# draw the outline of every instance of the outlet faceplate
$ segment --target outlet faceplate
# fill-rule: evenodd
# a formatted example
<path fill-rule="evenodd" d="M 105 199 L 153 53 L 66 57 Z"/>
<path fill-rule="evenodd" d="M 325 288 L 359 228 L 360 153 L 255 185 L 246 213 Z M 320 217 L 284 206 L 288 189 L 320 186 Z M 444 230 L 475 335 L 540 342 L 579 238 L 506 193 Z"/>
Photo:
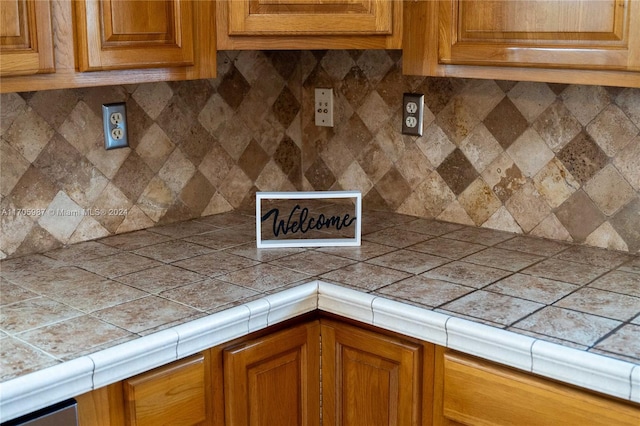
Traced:
<path fill-rule="evenodd" d="M 333 127 L 333 89 L 329 88 L 315 88 L 315 125 L 320 126 Z"/>
<path fill-rule="evenodd" d="M 402 133 L 407 135 L 422 136 L 423 128 L 423 118 L 424 98 L 424 94 L 408 93 L 403 94 L 403 112 Z"/>
<path fill-rule="evenodd" d="M 111 149 L 128 147 L 127 129 L 126 112 L 125 103 L 102 104 L 105 149 L 109 150 Z"/>

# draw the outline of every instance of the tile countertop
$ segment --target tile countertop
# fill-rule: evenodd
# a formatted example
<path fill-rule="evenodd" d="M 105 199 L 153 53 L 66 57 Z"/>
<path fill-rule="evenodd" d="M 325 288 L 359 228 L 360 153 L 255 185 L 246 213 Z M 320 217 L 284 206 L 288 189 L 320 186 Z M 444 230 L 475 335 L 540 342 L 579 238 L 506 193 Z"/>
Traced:
<path fill-rule="evenodd" d="M 362 247 L 256 249 L 253 216 L 235 212 L 105 238 L 39 254 L 0 262 L 0 422 L 61 400 L 108 384 L 275 323 L 318 308 L 563 381 L 640 403 L 640 256 L 383 212 L 364 213 Z"/>

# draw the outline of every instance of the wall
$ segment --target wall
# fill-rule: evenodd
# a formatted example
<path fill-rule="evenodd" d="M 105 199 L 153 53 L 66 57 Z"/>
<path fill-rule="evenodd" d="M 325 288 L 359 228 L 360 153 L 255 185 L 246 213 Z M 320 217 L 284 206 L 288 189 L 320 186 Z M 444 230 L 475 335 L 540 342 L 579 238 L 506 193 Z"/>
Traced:
<path fill-rule="evenodd" d="M 212 80 L 8 94 L 1 95 L 0 145 L 0 258 L 38 252 L 66 244 L 250 206 L 257 190 L 359 189 L 363 192 L 365 208 L 375 208 L 640 253 L 640 90 L 556 84 L 402 76 L 400 51 L 366 51 L 219 52 L 218 78 Z M 131 148 L 107 151 L 102 148 L 101 103 L 126 101 Z M 424 135 L 419 138 L 399 134 L 402 92 L 425 93 Z M 335 127 L 317 128 L 313 122 L 313 88 L 334 87 Z"/>

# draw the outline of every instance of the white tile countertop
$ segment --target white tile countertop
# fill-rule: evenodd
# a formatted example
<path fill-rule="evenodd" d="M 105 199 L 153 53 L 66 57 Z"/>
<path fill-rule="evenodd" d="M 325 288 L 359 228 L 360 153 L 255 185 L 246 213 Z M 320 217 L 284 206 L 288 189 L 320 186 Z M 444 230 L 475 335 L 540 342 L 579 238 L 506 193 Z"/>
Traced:
<path fill-rule="evenodd" d="M 252 216 L 232 213 L 110 237 L 50 252 L 1 261 L 0 343 L 1 347 L 0 422 L 131 376 L 301 314 L 318 309 L 397 332 L 534 373 L 640 403 L 640 258 L 633 255 L 393 214 L 369 212 L 363 225 L 363 246 L 352 248 L 293 249 L 256 249 Z"/>

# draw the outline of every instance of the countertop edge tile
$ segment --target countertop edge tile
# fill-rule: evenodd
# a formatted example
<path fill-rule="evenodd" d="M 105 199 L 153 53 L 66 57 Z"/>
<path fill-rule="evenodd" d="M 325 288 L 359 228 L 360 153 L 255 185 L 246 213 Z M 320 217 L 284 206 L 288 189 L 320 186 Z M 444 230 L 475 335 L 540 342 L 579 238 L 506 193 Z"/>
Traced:
<path fill-rule="evenodd" d="M 537 339 L 532 348 L 533 364 L 532 373 L 590 389 L 599 392 L 640 403 L 640 393 L 639 383 L 633 380 L 632 371 L 639 366 L 632 363 L 570 348 Z"/>
<path fill-rule="evenodd" d="M 318 293 L 318 309 L 330 313 L 347 317 L 370 325 L 373 324 L 373 318 L 372 303 L 376 296 L 370 294 L 328 283 L 319 280 Z"/>
<path fill-rule="evenodd" d="M 93 388 L 96 389 L 149 370 L 176 360 L 179 336 L 175 329 L 166 329 L 153 334 L 147 335 L 89 355 L 94 364 Z"/>
<path fill-rule="evenodd" d="M 248 331 L 249 333 L 268 327 L 268 317 L 270 310 L 270 302 L 266 298 L 262 297 L 246 303 L 243 305 L 249 309 Z"/>
<path fill-rule="evenodd" d="M 407 304 L 377 296 L 372 302 L 373 318 L 373 325 L 379 327 L 433 343 L 438 345 L 445 346 L 447 342 L 447 337 L 445 328 L 445 324 L 450 317 L 446 315 Z"/>
<path fill-rule="evenodd" d="M 177 357 L 182 358 L 231 340 L 249 333 L 249 321 L 251 314 L 250 308 L 246 305 L 239 305 L 232 308 L 209 315 L 173 328 L 178 335 Z"/>
<path fill-rule="evenodd" d="M 88 355 L 70 361 L 59 364 L 4 382 L 0 387 L 0 423 L 9 420 L 61 401 L 93 390 L 93 383 L 94 363 Z"/>
<path fill-rule="evenodd" d="M 630 400 L 636 402 L 640 402 L 640 365 L 635 365 L 631 373 L 631 391 Z"/>
<path fill-rule="evenodd" d="M 310 312 L 318 308 L 318 288 L 319 284 L 317 280 L 308 283 L 299 285 L 276 293 L 270 294 L 265 297 L 270 306 L 267 321 L 267 326 L 278 323 L 285 320 L 290 319 L 302 314 Z"/>
<path fill-rule="evenodd" d="M 446 323 L 447 347 L 456 350 L 520 369 L 526 371 L 532 371 L 532 354 L 531 349 L 535 339 L 531 337 L 517 334 L 513 332 L 496 328 L 457 317 L 451 317 Z"/>

